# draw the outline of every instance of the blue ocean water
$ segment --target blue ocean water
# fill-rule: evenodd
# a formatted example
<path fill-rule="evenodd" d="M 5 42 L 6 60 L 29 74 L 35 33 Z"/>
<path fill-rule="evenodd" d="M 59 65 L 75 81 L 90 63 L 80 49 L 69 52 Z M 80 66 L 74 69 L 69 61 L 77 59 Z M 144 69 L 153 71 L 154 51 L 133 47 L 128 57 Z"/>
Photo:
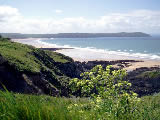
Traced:
<path fill-rule="evenodd" d="M 46 39 L 40 40 L 41 42 L 49 44 L 53 44 L 59 46 L 66 46 L 76 48 L 86 48 L 94 50 L 98 50 L 111 51 L 118 54 L 129 55 L 133 55 L 133 57 L 137 55 L 142 58 L 155 59 L 160 60 L 160 37 L 103 37 L 101 38 L 58 38 Z"/>

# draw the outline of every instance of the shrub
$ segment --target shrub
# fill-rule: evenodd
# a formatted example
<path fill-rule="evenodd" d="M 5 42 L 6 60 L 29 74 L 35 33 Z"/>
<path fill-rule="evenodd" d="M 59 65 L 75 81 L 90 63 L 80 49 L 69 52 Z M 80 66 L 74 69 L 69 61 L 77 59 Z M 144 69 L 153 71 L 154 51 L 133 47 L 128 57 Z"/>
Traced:
<path fill-rule="evenodd" d="M 124 70 L 116 70 L 112 71 L 110 70 L 111 66 L 107 66 L 104 70 L 101 65 L 98 65 L 88 72 L 85 72 L 81 74 L 82 79 L 75 78 L 70 81 L 70 85 L 74 95 L 74 93 L 80 93 L 78 94 L 82 97 L 90 97 L 90 101 L 88 105 L 90 109 L 96 111 L 98 118 L 99 119 L 103 119 L 107 117 L 109 119 L 129 119 L 129 118 L 134 116 L 134 115 L 137 111 L 137 104 L 140 100 L 140 98 L 137 98 L 137 94 L 131 91 L 130 90 L 131 85 L 132 84 L 127 81 L 123 81 L 123 80 L 126 75 L 126 71 Z M 80 107 L 81 111 L 83 111 L 83 106 L 75 106 L 69 107 L 70 110 L 75 109 L 74 107 Z"/>

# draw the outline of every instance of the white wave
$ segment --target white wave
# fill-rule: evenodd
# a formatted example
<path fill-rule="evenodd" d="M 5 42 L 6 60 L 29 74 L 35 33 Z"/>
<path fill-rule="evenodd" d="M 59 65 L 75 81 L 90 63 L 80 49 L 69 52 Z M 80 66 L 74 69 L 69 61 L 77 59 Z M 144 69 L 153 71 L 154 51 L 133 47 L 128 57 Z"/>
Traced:
<path fill-rule="evenodd" d="M 152 55 L 151 58 L 152 59 L 160 59 L 160 56 L 156 55 Z"/>
<path fill-rule="evenodd" d="M 129 52 L 126 51 L 128 50 L 120 51 L 122 50 L 113 51 L 105 49 L 98 49 L 94 47 L 84 47 L 86 48 L 79 46 L 81 47 L 77 47 L 69 45 L 59 45 L 51 43 L 46 43 L 48 42 L 41 41 L 41 39 L 38 39 L 37 42 L 41 44 L 43 44 L 50 47 L 63 48 L 74 48 L 78 50 L 80 51 L 78 52 L 85 52 L 85 54 L 90 53 L 88 54 L 94 53 L 92 54 L 96 53 L 94 54 L 99 55 L 100 58 L 103 58 L 103 56 L 106 57 L 105 54 L 119 56 L 127 58 L 138 59 L 156 60 L 160 60 L 160 56 L 153 54 L 146 54 L 147 50 L 145 53 L 133 53 L 133 51 L 135 50 L 129 50 Z M 69 54 L 73 54 L 71 53 L 67 53 L 67 55 Z M 79 53 L 75 54 L 75 55 L 79 55 L 77 54 Z M 130 53 L 131 51 L 132 53 Z"/>
<path fill-rule="evenodd" d="M 63 46 L 51 43 L 49 43 L 45 42 L 40 39 L 39 39 L 35 41 L 38 41 L 36 42 L 47 47 L 51 47 L 62 48 L 71 48 L 71 46 L 69 45 L 65 45 Z"/>

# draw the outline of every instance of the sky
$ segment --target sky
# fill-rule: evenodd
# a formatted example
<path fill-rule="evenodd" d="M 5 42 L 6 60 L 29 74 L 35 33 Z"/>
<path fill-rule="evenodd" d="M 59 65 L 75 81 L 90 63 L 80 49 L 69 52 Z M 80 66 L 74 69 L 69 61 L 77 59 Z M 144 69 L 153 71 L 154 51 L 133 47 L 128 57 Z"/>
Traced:
<path fill-rule="evenodd" d="M 95 33 L 127 32 L 145 32 L 151 34 L 160 34 L 160 0 L 0 0 L 0 32 L 22 33 L 57 33 L 82 32 Z"/>

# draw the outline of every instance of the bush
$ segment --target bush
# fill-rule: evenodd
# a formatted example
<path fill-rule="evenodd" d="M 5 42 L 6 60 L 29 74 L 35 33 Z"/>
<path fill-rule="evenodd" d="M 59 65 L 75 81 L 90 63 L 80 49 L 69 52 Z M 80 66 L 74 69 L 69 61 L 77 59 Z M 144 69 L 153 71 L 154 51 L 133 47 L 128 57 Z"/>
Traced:
<path fill-rule="evenodd" d="M 97 113 L 98 119 L 103 119 L 107 117 L 109 119 L 129 119 L 135 115 L 137 111 L 137 104 L 140 100 L 140 98 L 137 98 L 137 94 L 131 91 L 130 90 L 131 85 L 132 84 L 127 81 L 123 81 L 123 80 L 126 75 L 126 71 L 124 70 L 116 70 L 112 71 L 110 70 L 111 66 L 107 66 L 104 70 L 101 65 L 98 65 L 88 72 L 85 72 L 81 74 L 82 79 L 79 79 L 75 78 L 70 81 L 71 88 L 73 92 L 73 93 L 77 94 L 78 92 L 81 97 L 90 97 L 90 101 L 88 105 L 90 109 L 91 109 Z M 68 108 L 72 111 L 72 108 L 75 109 L 75 107 L 79 107 L 80 111 L 83 111 L 83 106 L 73 106 Z"/>

